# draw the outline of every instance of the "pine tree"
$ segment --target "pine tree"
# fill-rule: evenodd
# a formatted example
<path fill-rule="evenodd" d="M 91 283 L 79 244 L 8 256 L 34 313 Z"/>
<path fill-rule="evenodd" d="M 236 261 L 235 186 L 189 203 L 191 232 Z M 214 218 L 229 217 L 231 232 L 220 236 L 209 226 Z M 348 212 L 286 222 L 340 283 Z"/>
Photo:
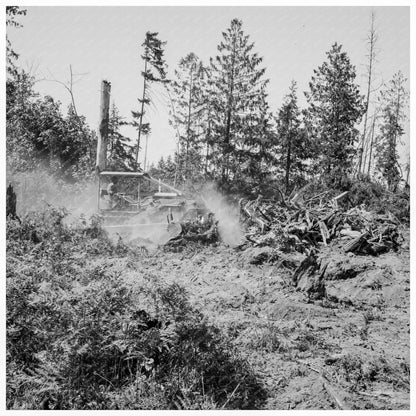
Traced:
<path fill-rule="evenodd" d="M 316 152 L 315 167 L 320 174 L 340 176 L 350 171 L 355 150 L 354 145 L 358 137 L 358 131 L 355 126 L 360 120 L 364 111 L 363 98 L 355 81 L 356 75 L 355 68 L 350 62 L 347 53 L 342 51 L 342 46 L 335 43 L 327 54 L 327 60 L 314 73 L 309 84 L 310 91 L 305 93 L 309 106 L 307 114 L 308 128 Z"/>
<path fill-rule="evenodd" d="M 150 133 L 150 125 L 148 122 L 144 122 L 144 116 L 146 112 L 145 106 L 149 107 L 152 101 L 150 86 L 154 83 L 160 83 L 165 84 L 169 82 L 166 78 L 166 64 L 164 58 L 164 52 L 163 48 L 167 42 L 163 42 L 157 38 L 158 34 L 157 32 L 146 32 L 145 40 L 141 46 L 144 48 L 144 54 L 140 56 L 144 61 L 144 71 L 140 72 L 143 78 L 143 87 L 142 98 L 138 100 L 141 106 L 140 111 L 132 111 L 133 121 L 132 125 L 136 127 L 138 131 L 138 138 L 135 156 L 136 163 L 138 163 L 138 157 L 140 148 L 141 137 L 142 135 L 146 136 L 146 143 L 144 159 L 144 168 L 146 167 L 147 147 L 148 136 Z"/>
<path fill-rule="evenodd" d="M 284 172 L 285 182 L 285 192 L 289 193 L 292 176 L 295 175 L 299 178 L 305 169 L 305 161 L 308 156 L 308 152 L 306 142 L 306 136 L 304 131 L 301 127 L 301 113 L 298 107 L 296 91 L 296 82 L 292 81 L 289 92 L 284 98 L 283 104 L 279 111 L 276 119 L 277 131 L 277 152 L 279 159 L 278 164 Z"/>
<path fill-rule="evenodd" d="M 245 172 L 252 171 L 251 158 L 256 155 L 258 166 L 258 160 L 261 156 L 261 148 L 263 144 L 259 141 L 265 126 L 264 118 L 267 113 L 266 88 L 268 81 L 263 79 L 265 68 L 258 68 L 263 59 L 251 51 L 255 44 L 249 42 L 249 36 L 244 34 L 241 20 L 233 19 L 229 28 L 223 34 L 223 39 L 217 47 L 219 54 L 211 61 L 213 110 L 212 127 L 212 141 L 215 147 L 215 163 L 221 167 L 221 182 L 225 183 Z"/>
<path fill-rule="evenodd" d="M 403 123 L 406 119 L 405 109 L 407 108 L 409 94 L 405 87 L 406 80 L 400 70 L 385 87 L 380 96 L 382 111 L 382 122 L 380 128 L 380 132 L 377 138 L 376 153 L 376 166 L 386 181 L 389 189 L 395 191 L 401 178 L 399 160 L 397 148 L 399 139 L 404 133 Z"/>

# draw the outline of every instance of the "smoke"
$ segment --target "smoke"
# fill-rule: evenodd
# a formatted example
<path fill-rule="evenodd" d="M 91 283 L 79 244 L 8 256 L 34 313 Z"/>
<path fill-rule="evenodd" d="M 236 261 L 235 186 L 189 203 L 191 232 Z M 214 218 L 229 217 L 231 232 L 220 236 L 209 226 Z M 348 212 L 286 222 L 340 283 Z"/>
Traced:
<path fill-rule="evenodd" d="M 202 199 L 208 210 L 214 213 L 216 221 L 218 219 L 218 231 L 222 241 L 231 246 L 236 246 L 242 243 L 244 236 L 239 220 L 239 211 L 238 207 L 231 205 L 221 193 L 217 190 L 215 184 L 209 183 L 204 186 L 201 192 Z"/>

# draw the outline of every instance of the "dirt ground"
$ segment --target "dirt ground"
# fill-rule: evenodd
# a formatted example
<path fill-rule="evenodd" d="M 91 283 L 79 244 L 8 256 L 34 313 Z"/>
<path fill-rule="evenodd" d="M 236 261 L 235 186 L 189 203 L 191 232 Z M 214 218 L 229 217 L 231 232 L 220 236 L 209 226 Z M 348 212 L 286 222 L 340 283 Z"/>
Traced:
<path fill-rule="evenodd" d="M 294 264 L 299 261 L 299 255 L 286 255 L 272 263 L 252 264 L 258 250 L 251 248 L 240 250 L 221 245 L 204 247 L 187 247 L 181 252 L 165 252 L 158 250 L 138 258 L 129 277 L 140 280 L 140 276 L 151 275 L 186 287 L 192 303 L 206 315 L 211 322 L 224 331 L 264 385 L 269 395 L 263 409 L 409 409 L 410 405 L 410 276 L 409 231 L 405 230 L 402 248 L 397 252 L 389 252 L 378 257 L 349 255 L 342 252 L 342 241 L 321 249 L 318 256 L 329 263 L 325 279 L 326 297 L 318 301 L 309 300 L 307 294 L 291 285 Z M 111 263 L 119 270 L 122 265 Z"/>

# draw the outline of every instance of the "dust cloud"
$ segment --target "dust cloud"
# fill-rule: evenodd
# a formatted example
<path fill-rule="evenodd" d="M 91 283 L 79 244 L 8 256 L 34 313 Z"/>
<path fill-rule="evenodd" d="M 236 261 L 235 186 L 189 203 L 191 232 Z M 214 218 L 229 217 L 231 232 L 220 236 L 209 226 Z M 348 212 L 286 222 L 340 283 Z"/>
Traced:
<path fill-rule="evenodd" d="M 97 213 L 97 202 L 98 194 L 96 181 L 92 179 L 71 183 L 53 176 L 43 170 L 39 169 L 31 172 L 7 174 L 7 185 L 11 182 L 17 197 L 17 214 L 21 216 L 29 212 L 44 210 L 48 205 L 58 208 L 64 208 L 68 211 L 67 222 L 77 221 L 82 214 L 87 218 Z M 244 235 L 239 222 L 239 212 L 238 207 L 232 206 L 216 188 L 214 184 L 210 183 L 203 186 L 199 194 L 209 212 L 213 212 L 218 223 L 218 231 L 223 243 L 234 247 L 242 242 Z M 112 238 L 122 237 L 126 241 L 139 240 L 141 245 L 156 243 L 161 244 L 180 233 L 179 225 L 169 225 L 163 221 L 155 225 L 143 214 L 123 222 L 126 226 L 107 230 Z"/>
<path fill-rule="evenodd" d="M 69 213 L 68 219 L 76 219 L 82 214 L 88 217 L 97 212 L 97 186 L 94 179 L 73 183 L 69 183 L 62 179 L 57 178 L 42 170 L 38 169 L 30 172 L 11 174 L 7 175 L 7 185 L 11 183 L 16 194 L 17 202 L 17 215 L 24 215 L 29 212 L 44 210 L 49 205 L 59 208 L 65 208 Z"/>
<path fill-rule="evenodd" d="M 239 211 L 238 207 L 234 206 L 227 202 L 226 197 L 219 192 L 214 184 L 210 183 L 204 186 L 200 194 L 202 199 L 208 210 L 214 213 L 216 220 L 218 220 L 218 232 L 223 242 L 231 246 L 236 246 L 242 243 L 244 236 L 239 220 Z"/>

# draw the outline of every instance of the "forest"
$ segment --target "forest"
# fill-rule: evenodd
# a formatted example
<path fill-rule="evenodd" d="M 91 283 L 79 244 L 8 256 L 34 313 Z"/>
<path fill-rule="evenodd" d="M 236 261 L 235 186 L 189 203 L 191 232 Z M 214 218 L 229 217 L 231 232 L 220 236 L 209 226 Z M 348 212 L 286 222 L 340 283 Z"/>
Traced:
<path fill-rule="evenodd" d="M 139 42 L 142 89 L 130 114 L 121 114 L 113 101 L 108 112 L 105 153 L 107 171 L 143 173 L 175 189 L 188 200 L 203 200 L 211 229 L 202 217 L 180 222 L 180 234 L 161 246 L 107 232 L 102 214 L 95 209 L 97 194 L 97 146 L 104 132 L 90 126 L 78 109 L 71 66 L 69 83 L 57 80 L 69 94 L 70 104 L 65 110 L 57 99 L 37 93 L 37 77 L 22 67 L 18 49 L 6 38 L 6 140 L 7 206 L 6 241 L 7 353 L 6 404 L 8 409 L 94 410 L 117 409 L 409 409 L 410 397 L 409 277 L 410 155 L 403 156 L 409 115 L 408 81 L 399 68 L 391 79 L 379 84 L 374 81 L 379 45 L 375 12 L 370 15 L 363 63 L 366 88 L 360 87 L 357 70 L 342 44 L 334 42 L 310 77 L 307 91 L 301 92 L 293 79 L 279 108 L 269 108 L 267 71 L 242 20 L 236 18 L 225 28 L 215 56 L 203 63 L 194 51 L 184 56 L 173 70 L 167 67 L 164 54 L 170 43 L 160 39 L 158 32 L 148 31 Z M 156 105 L 155 90 L 163 90 L 169 109 L 169 120 L 177 145 L 174 153 L 155 162 L 147 157 L 152 138 L 151 109 Z M 6 6 L 6 28 L 20 30 L 29 11 L 18 6 Z M 133 138 L 125 136 L 126 126 L 137 132 Z M 298 102 L 301 93 L 307 102 L 303 109 Z"/>

